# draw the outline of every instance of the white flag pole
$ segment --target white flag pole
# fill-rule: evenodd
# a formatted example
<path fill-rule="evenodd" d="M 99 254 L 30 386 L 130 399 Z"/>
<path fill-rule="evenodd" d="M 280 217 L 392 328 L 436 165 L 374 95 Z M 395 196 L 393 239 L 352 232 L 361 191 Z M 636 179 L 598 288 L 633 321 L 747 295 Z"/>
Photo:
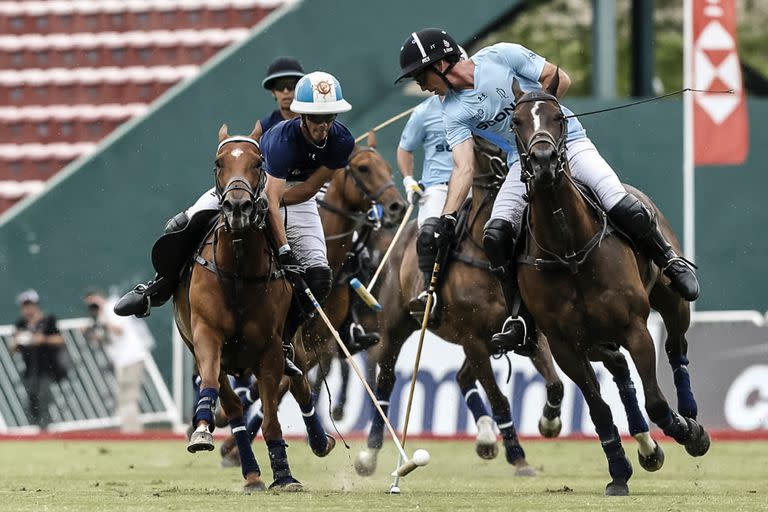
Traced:
<path fill-rule="evenodd" d="M 690 261 L 695 261 L 695 192 L 694 169 L 694 141 L 693 94 L 689 93 L 683 95 L 683 123 L 684 127 L 683 146 L 683 211 L 684 219 L 683 246 L 684 254 Z M 693 63 L 693 0 L 683 0 L 683 36 L 684 40 L 683 73 L 683 88 L 694 88 Z M 695 307 L 695 303 L 691 301 L 690 306 L 692 313 Z"/>

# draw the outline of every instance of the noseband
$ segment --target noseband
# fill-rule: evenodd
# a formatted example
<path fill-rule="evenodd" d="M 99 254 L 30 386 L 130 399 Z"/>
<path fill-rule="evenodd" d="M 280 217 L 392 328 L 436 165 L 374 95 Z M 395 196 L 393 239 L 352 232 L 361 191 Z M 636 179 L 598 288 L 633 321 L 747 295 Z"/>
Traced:
<path fill-rule="evenodd" d="M 524 103 L 533 103 L 539 101 L 546 101 L 555 102 L 561 115 L 560 124 L 561 128 L 559 138 L 555 139 L 549 131 L 543 128 L 536 130 L 526 142 L 522 139 L 517 128 L 513 126 L 518 151 L 521 163 L 521 179 L 529 190 L 529 197 L 531 193 L 530 183 L 534 177 L 534 173 L 530 157 L 531 149 L 538 144 L 547 144 L 553 148 L 557 155 L 557 168 L 555 172 L 556 178 L 564 173 L 566 161 L 566 145 L 567 121 L 563 115 L 557 98 L 549 94 L 537 90 L 525 94 L 521 99 L 516 102 L 515 108 Z"/>

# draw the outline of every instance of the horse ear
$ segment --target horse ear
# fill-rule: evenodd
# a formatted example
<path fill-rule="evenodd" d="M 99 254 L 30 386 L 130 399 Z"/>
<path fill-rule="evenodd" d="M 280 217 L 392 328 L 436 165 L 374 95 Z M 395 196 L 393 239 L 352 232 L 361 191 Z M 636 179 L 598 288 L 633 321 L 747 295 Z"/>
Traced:
<path fill-rule="evenodd" d="M 549 86 L 547 87 L 546 91 L 553 96 L 557 96 L 557 92 L 559 85 L 559 65 L 556 69 L 555 75 L 550 82 Z"/>
<path fill-rule="evenodd" d="M 367 144 L 369 148 L 376 148 L 377 142 L 375 130 L 372 130 L 368 132 Z"/>
<path fill-rule="evenodd" d="M 516 101 L 518 101 L 524 94 L 517 79 L 518 78 L 514 78 L 512 84 L 512 90 Z"/>
<path fill-rule="evenodd" d="M 227 124 L 225 123 L 226 124 L 222 124 L 218 133 L 219 142 L 220 142 L 229 137 Z"/>

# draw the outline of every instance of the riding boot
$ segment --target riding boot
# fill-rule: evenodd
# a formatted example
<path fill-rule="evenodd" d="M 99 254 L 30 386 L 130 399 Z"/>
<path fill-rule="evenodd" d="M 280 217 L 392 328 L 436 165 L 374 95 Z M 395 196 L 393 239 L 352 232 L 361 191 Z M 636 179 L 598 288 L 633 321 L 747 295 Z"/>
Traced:
<path fill-rule="evenodd" d="M 440 219 L 437 218 L 427 218 L 419 232 L 417 239 L 417 252 L 418 266 L 424 277 L 424 285 L 420 293 L 409 301 L 409 308 L 411 316 L 419 322 L 422 321 L 426 307 L 432 271 L 437 253 L 434 235 L 435 228 Z M 433 295 L 432 306 L 430 313 L 430 324 L 437 323 L 436 313 L 438 310 L 436 306 L 438 301 L 436 289 Z"/>
<path fill-rule="evenodd" d="M 282 346 L 284 354 L 284 375 L 291 377 L 299 377 L 303 376 L 303 372 L 297 367 L 293 361 L 295 354 L 295 350 L 293 344 L 293 339 L 298 329 L 304 323 L 304 316 L 299 307 L 294 305 L 297 301 L 294 297 L 286 319 L 283 336 Z"/>
<path fill-rule="evenodd" d="M 532 316 L 518 296 L 519 292 L 516 285 L 516 275 L 508 269 L 491 269 L 492 273 L 499 279 L 509 315 L 505 320 L 500 332 L 492 336 L 489 348 L 493 354 L 502 353 L 510 350 L 524 357 L 530 357 L 536 353 L 538 343 L 535 324 Z M 515 302 L 519 302 L 517 315 L 512 317 Z"/>
<path fill-rule="evenodd" d="M 134 315 L 140 319 L 149 316 L 151 307 L 161 306 L 171 298 L 178 282 L 176 277 L 162 276 L 156 273 L 154 278 L 146 284 L 140 283 L 120 298 L 112 310 L 119 316 L 129 316 Z M 164 235 L 180 232 L 186 228 L 190 220 L 185 211 L 176 215 L 167 222 L 164 231 Z"/>
<path fill-rule="evenodd" d="M 694 271 L 695 265 L 677 254 L 660 229 L 655 215 L 637 197 L 629 193 L 608 212 L 609 217 L 624 232 L 629 235 L 642 251 L 653 260 L 670 280 L 670 287 L 682 296 L 686 301 L 693 301 L 697 299 L 700 289 L 698 281 Z"/>

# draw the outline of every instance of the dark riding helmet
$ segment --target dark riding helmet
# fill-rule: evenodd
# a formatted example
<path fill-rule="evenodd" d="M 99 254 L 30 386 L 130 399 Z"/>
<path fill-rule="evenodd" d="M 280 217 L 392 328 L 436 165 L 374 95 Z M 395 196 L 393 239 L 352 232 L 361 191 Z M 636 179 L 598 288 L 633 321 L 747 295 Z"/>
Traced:
<path fill-rule="evenodd" d="M 445 31 L 437 28 L 426 28 L 413 33 L 406 39 L 400 51 L 400 59 L 401 75 L 396 79 L 395 84 L 406 78 L 412 78 L 414 74 L 440 60 L 455 54 L 457 61 L 460 54 L 460 48 L 456 40 Z"/>
<path fill-rule="evenodd" d="M 268 90 L 272 90 L 273 83 L 276 79 L 284 77 L 296 77 L 297 79 L 303 77 L 305 73 L 299 61 L 291 57 L 278 57 L 269 65 L 267 72 L 267 76 L 262 83 L 263 87 Z"/>

